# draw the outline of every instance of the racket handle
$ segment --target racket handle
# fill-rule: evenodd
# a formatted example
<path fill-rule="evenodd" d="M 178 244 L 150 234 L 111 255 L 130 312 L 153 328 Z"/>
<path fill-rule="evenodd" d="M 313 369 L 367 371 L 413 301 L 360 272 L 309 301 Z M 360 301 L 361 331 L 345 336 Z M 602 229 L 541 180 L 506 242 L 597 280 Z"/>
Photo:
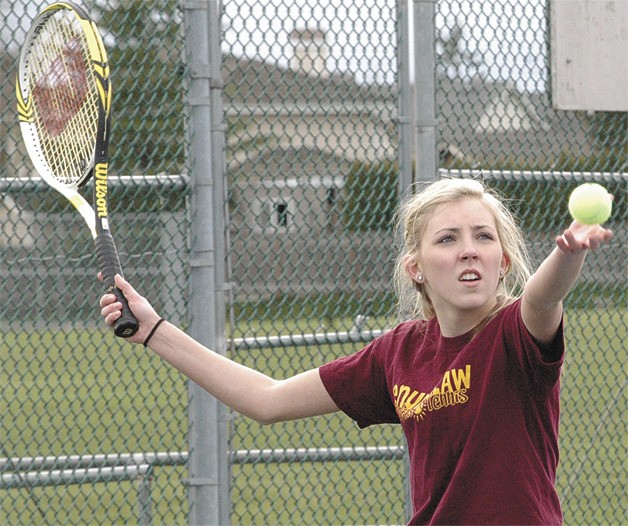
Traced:
<path fill-rule="evenodd" d="M 139 328 L 139 323 L 131 311 L 127 300 L 122 291 L 115 286 L 115 275 L 118 274 L 122 275 L 121 267 L 114 241 L 110 233 L 106 232 L 100 232 L 95 239 L 96 252 L 100 270 L 102 274 L 109 293 L 113 293 L 118 301 L 122 303 L 122 316 L 116 320 L 113 325 L 114 334 L 119 337 L 126 338 L 133 336 Z"/>
<path fill-rule="evenodd" d="M 127 299 L 119 288 L 115 287 L 111 292 L 116 296 L 117 300 L 122 303 L 122 316 L 116 320 L 113 325 L 114 334 L 119 337 L 126 338 L 133 336 L 139 330 L 139 323 L 131 311 Z"/>

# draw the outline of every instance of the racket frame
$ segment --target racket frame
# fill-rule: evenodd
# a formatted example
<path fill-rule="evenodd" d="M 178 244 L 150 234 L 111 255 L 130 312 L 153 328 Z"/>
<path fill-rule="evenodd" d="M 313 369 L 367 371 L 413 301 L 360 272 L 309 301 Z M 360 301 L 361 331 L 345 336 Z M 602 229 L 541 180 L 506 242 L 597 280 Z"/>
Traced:
<path fill-rule="evenodd" d="M 105 48 L 95 23 L 81 7 L 71 2 L 54 2 L 43 9 L 36 18 L 27 33 L 24 45 L 20 54 L 16 84 L 16 93 L 18 104 L 18 118 L 28 153 L 40 177 L 50 186 L 66 197 L 84 219 L 94 239 L 99 264 L 108 292 L 113 293 L 123 305 L 122 317 L 114 324 L 115 335 L 122 337 L 131 337 L 140 326 L 128 307 L 128 302 L 120 290 L 115 286 L 114 277 L 122 272 L 117 251 L 109 227 L 109 216 L 107 203 L 108 187 L 108 150 L 111 115 L 110 111 L 112 96 L 109 65 Z M 98 93 L 97 102 L 98 116 L 94 150 L 89 161 L 81 168 L 82 172 L 72 183 L 65 183 L 59 180 L 43 154 L 43 149 L 35 121 L 33 96 L 30 90 L 28 75 L 28 46 L 45 25 L 48 19 L 61 9 L 70 11 L 79 22 L 85 37 L 89 54 L 88 65 L 94 76 Z M 78 191 L 94 175 L 92 207 Z"/>

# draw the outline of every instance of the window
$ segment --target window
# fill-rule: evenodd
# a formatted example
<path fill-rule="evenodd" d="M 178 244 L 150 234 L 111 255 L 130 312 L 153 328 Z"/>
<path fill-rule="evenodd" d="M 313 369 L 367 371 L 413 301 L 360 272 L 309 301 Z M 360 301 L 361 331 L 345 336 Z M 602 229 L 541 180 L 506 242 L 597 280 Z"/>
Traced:
<path fill-rule="evenodd" d="M 295 226 L 295 205 L 292 199 L 279 197 L 270 197 L 265 202 L 260 200 L 259 204 L 260 208 L 260 212 L 257 223 L 261 231 L 269 233 L 284 233 L 292 230 Z"/>
<path fill-rule="evenodd" d="M 282 227 L 287 228 L 289 225 L 289 212 L 287 203 L 283 202 L 277 202 L 273 204 L 274 212 L 274 224 L 278 227 Z"/>

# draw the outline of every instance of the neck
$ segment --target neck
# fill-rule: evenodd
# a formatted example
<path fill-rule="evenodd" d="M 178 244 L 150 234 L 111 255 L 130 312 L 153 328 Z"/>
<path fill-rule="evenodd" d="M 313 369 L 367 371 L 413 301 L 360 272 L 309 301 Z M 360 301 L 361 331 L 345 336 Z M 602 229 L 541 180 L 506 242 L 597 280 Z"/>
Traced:
<path fill-rule="evenodd" d="M 491 314 L 497 302 L 494 302 L 480 309 L 458 310 L 460 311 L 440 313 L 436 309 L 436 315 L 442 335 L 446 337 L 455 337 L 467 333 L 483 323 Z"/>

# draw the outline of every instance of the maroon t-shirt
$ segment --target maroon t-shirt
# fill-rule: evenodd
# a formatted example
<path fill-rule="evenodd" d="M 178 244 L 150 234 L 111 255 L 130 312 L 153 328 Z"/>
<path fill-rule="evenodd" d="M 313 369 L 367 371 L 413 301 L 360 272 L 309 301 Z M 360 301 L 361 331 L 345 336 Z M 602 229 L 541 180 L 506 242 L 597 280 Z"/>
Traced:
<path fill-rule="evenodd" d="M 564 354 L 562 323 L 553 344 L 541 348 L 524 326 L 520 313 L 520 300 L 502 309 L 474 338 L 471 333 L 453 338 L 442 337 L 437 320 L 404 322 L 355 354 L 335 360 L 319 368 L 322 381 L 338 407 L 362 427 L 380 423 L 401 423 L 407 440 L 414 514 L 409 524 L 526 524 L 553 525 L 562 523 L 562 513 L 554 484 L 559 455 L 557 438 L 559 423 L 559 377 Z"/>

